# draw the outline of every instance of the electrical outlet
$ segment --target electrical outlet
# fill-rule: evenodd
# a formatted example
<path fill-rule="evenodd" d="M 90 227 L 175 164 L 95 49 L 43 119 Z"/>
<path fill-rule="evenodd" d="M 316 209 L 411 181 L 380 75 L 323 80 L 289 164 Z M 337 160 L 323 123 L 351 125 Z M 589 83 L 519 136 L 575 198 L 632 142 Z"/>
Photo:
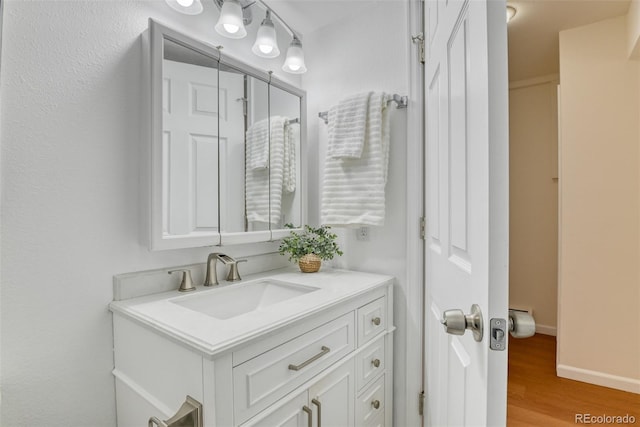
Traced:
<path fill-rule="evenodd" d="M 356 236 L 357 240 L 362 241 L 369 241 L 369 227 L 365 226 L 363 226 L 356 229 Z"/>

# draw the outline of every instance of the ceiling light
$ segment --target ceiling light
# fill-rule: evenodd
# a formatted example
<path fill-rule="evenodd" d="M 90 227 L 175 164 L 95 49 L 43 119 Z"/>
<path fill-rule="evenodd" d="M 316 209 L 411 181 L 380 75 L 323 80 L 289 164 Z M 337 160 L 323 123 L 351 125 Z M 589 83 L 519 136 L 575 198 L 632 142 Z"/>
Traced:
<path fill-rule="evenodd" d="M 293 39 L 287 51 L 285 62 L 282 68 L 284 71 L 295 74 L 300 74 L 305 73 L 307 69 L 304 62 L 304 53 L 302 49 L 302 45 L 300 41 L 294 33 Z"/>
<path fill-rule="evenodd" d="M 195 15 L 200 14 L 203 10 L 202 4 L 200 0 L 165 0 L 168 5 L 173 9 L 181 13 L 189 15 Z"/>
<path fill-rule="evenodd" d="M 271 18 L 271 12 L 267 10 L 265 19 L 262 22 L 257 32 L 256 40 L 252 48 L 252 52 L 258 56 L 268 58 L 274 58 L 280 55 L 280 51 L 277 42 L 275 27 Z"/>
<path fill-rule="evenodd" d="M 510 6 L 507 6 L 506 9 L 506 21 L 507 23 L 515 16 L 517 11 L 514 7 Z"/>
<path fill-rule="evenodd" d="M 247 33 L 243 21 L 243 10 L 239 0 L 224 0 L 218 21 L 214 29 L 220 34 L 228 38 L 237 39 L 245 37 Z"/>

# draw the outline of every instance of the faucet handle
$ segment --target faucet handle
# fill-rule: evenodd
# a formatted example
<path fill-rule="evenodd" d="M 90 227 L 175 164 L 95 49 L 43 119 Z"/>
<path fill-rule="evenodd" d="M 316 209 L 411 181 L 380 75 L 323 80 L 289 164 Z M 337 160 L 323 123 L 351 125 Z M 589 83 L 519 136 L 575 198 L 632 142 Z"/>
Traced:
<path fill-rule="evenodd" d="M 192 280 L 191 273 L 189 269 L 177 269 L 168 271 L 168 274 L 171 274 L 175 272 L 181 272 L 183 273 L 181 282 L 180 286 L 178 290 L 181 292 L 187 292 L 196 290 Z"/>
<path fill-rule="evenodd" d="M 240 259 L 229 263 L 229 271 L 228 275 L 226 279 L 227 281 L 232 282 L 241 280 L 238 269 L 238 263 L 245 262 L 249 261 L 246 259 Z"/>

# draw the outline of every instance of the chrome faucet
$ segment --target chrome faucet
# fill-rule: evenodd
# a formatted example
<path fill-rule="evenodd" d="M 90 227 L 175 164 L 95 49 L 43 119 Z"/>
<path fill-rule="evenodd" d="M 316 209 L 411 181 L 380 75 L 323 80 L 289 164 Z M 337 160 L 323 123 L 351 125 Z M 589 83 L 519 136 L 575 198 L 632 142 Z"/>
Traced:
<path fill-rule="evenodd" d="M 208 287 L 215 286 L 219 284 L 217 277 L 217 260 L 219 259 L 224 262 L 221 257 L 226 257 L 226 255 L 219 253 L 212 253 L 208 255 L 206 270 L 206 275 L 205 280 L 203 285 Z"/>
<path fill-rule="evenodd" d="M 229 271 L 226 280 L 232 282 L 241 280 L 237 266 L 238 263 L 247 261 L 246 259 L 236 260 L 226 254 L 218 253 L 212 253 L 208 255 L 206 275 L 204 285 L 205 286 L 214 286 L 219 284 L 217 277 L 217 260 L 221 261 L 225 265 L 229 265 Z"/>

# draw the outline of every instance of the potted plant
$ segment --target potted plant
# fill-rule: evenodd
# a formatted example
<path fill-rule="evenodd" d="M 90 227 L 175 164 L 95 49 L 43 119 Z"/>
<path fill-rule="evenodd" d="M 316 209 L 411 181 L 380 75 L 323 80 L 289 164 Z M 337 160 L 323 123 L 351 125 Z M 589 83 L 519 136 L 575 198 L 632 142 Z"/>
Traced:
<path fill-rule="evenodd" d="M 282 255 L 288 255 L 290 261 L 297 262 L 301 271 L 306 273 L 317 272 L 321 265 L 321 260 L 330 260 L 336 255 L 343 255 L 336 242 L 337 235 L 332 233 L 329 226 L 323 226 L 316 228 L 305 225 L 303 233 L 297 233 L 292 231 L 290 235 L 282 239 L 278 252 Z M 292 224 L 287 224 L 286 228 L 293 228 Z"/>

